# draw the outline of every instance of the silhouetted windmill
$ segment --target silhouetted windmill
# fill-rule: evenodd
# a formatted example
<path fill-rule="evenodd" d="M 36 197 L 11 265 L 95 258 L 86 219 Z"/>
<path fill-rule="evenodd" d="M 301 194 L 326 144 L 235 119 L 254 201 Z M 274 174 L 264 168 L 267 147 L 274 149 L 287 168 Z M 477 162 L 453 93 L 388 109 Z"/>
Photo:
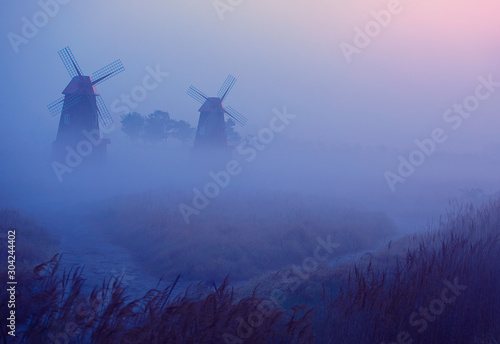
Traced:
<path fill-rule="evenodd" d="M 200 114 L 194 145 L 194 149 L 198 150 L 206 149 L 227 150 L 227 141 L 225 129 L 224 115 L 226 114 L 235 120 L 236 123 L 242 126 L 246 125 L 247 119 L 237 111 L 230 107 L 224 108 L 223 102 L 234 85 L 236 80 L 233 76 L 229 75 L 219 91 L 216 97 L 209 97 L 193 86 L 190 87 L 187 93 L 196 100 L 203 104 L 199 110 Z"/>
<path fill-rule="evenodd" d="M 101 139 L 99 120 L 104 128 L 113 125 L 113 120 L 101 97 L 96 90 L 95 86 L 123 71 L 124 67 L 119 59 L 92 74 L 92 77 L 83 75 L 81 69 L 68 46 L 58 52 L 61 59 L 72 79 L 63 92 L 64 96 L 48 105 L 49 110 L 53 116 L 60 114 L 59 126 L 56 139 L 53 144 L 53 160 L 65 160 L 68 153 L 67 147 L 77 151 L 78 145 L 85 141 L 89 141 L 89 134 L 98 139 L 94 141 L 92 149 L 92 160 L 101 160 L 105 158 L 107 145 L 110 143 L 109 139 Z M 96 146 L 95 142 L 99 142 Z"/>

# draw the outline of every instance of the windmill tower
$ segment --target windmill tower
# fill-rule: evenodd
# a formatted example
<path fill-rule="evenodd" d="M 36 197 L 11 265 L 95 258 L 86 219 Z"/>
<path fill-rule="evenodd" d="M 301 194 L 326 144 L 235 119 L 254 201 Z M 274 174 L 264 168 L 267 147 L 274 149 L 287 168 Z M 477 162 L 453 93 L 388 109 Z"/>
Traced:
<path fill-rule="evenodd" d="M 110 141 L 102 138 L 100 124 L 107 129 L 113 124 L 113 120 L 95 86 L 123 71 L 124 67 L 119 59 L 92 74 L 92 77 L 83 75 L 81 69 L 68 46 L 58 52 L 61 59 L 72 79 L 64 90 L 61 98 L 48 105 L 49 110 L 53 116 L 60 115 L 59 125 L 56 139 L 53 144 L 52 160 L 65 163 L 69 151 L 80 151 L 82 143 L 89 142 L 89 137 L 93 138 L 91 153 L 86 156 L 86 161 L 104 161 L 106 154 L 106 149 Z M 84 154 L 88 154 L 89 147 L 88 143 Z"/>
<path fill-rule="evenodd" d="M 187 92 L 192 98 L 203 104 L 199 110 L 200 114 L 194 145 L 194 151 L 204 151 L 208 150 L 215 151 L 226 151 L 228 150 L 224 116 L 228 114 L 239 125 L 244 126 L 248 120 L 245 117 L 231 107 L 224 107 L 223 102 L 234 85 L 236 80 L 233 76 L 229 75 L 217 94 L 217 97 L 208 97 L 192 85 Z"/>

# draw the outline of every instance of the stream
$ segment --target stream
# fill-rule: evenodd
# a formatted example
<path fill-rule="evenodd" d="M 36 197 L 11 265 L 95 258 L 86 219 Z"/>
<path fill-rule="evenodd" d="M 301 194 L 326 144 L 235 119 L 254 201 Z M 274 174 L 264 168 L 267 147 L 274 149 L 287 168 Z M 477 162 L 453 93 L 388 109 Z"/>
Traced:
<path fill-rule="evenodd" d="M 101 286 L 104 280 L 108 281 L 119 277 L 123 278 L 122 284 L 127 288 L 126 293 L 130 301 L 140 298 L 150 289 L 157 288 L 159 279 L 146 272 L 129 251 L 121 246 L 115 245 L 98 230 L 86 222 L 85 218 L 89 214 L 81 207 L 68 205 L 63 209 L 54 212 L 38 211 L 33 215 L 40 224 L 52 232 L 60 241 L 60 252 L 63 254 L 60 269 L 68 271 L 77 266 L 84 266 L 83 276 L 86 280 L 82 291 L 84 295 L 89 295 L 96 285 Z M 333 266 L 358 259 L 365 254 L 373 252 L 383 247 L 390 240 L 396 239 L 415 230 L 415 225 L 398 218 L 395 222 L 400 231 L 395 237 L 385 239 L 375 247 L 332 259 L 329 266 Z M 184 292 L 187 288 L 195 283 L 191 281 L 185 281 L 181 279 L 172 293 L 174 297 Z M 158 288 L 164 288 L 174 281 L 162 281 Z M 243 285 L 246 283 L 232 283 L 233 286 Z"/>
<path fill-rule="evenodd" d="M 122 285 L 127 288 L 126 293 L 130 301 L 143 297 L 147 291 L 158 287 L 162 289 L 174 281 L 163 281 L 158 285 L 159 279 L 152 276 L 137 263 L 131 253 L 124 248 L 112 243 L 94 227 L 86 223 L 81 214 L 74 210 L 62 213 L 35 215 L 40 224 L 52 232 L 60 241 L 61 264 L 59 268 L 60 272 L 64 270 L 68 271 L 78 266 L 83 266 L 83 276 L 86 280 L 82 289 L 83 295 L 89 295 L 96 285 L 101 286 L 105 279 L 106 283 L 111 279 L 122 278 Z M 175 296 L 183 292 L 191 283 L 180 280 L 171 296 Z"/>

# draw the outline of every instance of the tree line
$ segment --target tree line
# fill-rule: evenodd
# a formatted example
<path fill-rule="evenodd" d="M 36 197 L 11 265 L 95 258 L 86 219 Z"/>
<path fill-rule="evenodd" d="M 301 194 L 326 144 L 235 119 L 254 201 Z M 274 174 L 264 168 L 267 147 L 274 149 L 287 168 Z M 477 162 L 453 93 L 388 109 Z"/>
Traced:
<path fill-rule="evenodd" d="M 135 112 L 129 113 L 121 116 L 121 130 L 132 140 L 137 143 L 158 143 L 165 144 L 167 140 L 171 138 L 176 139 L 185 144 L 191 144 L 194 140 L 196 129 L 192 127 L 189 123 L 183 120 L 178 120 L 171 118 L 169 113 L 161 110 L 157 110 L 145 116 Z M 236 122 L 230 118 L 225 121 L 226 129 L 226 135 L 228 140 L 228 144 L 235 145 L 242 139 L 239 134 L 235 129 Z"/>

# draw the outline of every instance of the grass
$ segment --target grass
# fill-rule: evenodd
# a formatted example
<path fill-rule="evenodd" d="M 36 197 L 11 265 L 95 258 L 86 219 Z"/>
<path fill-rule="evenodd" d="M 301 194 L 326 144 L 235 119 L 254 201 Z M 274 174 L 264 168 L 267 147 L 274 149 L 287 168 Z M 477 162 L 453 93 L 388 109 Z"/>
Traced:
<path fill-rule="evenodd" d="M 497 262 L 500 251 L 500 200 L 495 201 L 477 210 L 470 206 L 458 206 L 442 220 L 437 231 L 429 231 L 426 235 L 406 238 L 369 258 L 348 267 L 346 276 L 335 284 L 324 282 L 322 319 L 327 325 L 317 333 L 324 340 L 334 339 L 334 343 L 382 343 L 397 342 L 398 335 L 412 337 L 412 343 L 472 343 L 483 338 L 500 338 L 500 296 L 498 292 L 500 284 L 500 267 Z M 466 286 L 454 302 L 445 305 L 444 311 L 434 308 L 438 315 L 431 313 L 424 327 L 419 307 L 426 308 L 437 307 L 443 291 L 448 286 L 444 280 Z M 323 278 L 329 280 L 327 273 Z M 412 326 L 411 319 L 415 321 Z"/>
<path fill-rule="evenodd" d="M 495 344 L 500 340 L 500 268 L 498 261 L 500 250 L 500 198 L 477 209 L 470 206 L 458 206 L 425 234 L 406 237 L 358 260 L 338 266 L 321 266 L 295 291 L 282 290 L 289 301 L 280 306 L 270 301 L 269 286 L 264 282 L 245 296 L 231 288 L 227 279 L 220 285 L 214 285 L 209 293 L 201 295 L 189 291 L 174 297 L 172 291 L 178 281 L 160 288 L 161 283 L 138 300 L 129 300 L 119 279 L 105 281 L 89 295 L 81 295 L 83 280 L 80 267 L 67 273 L 57 271 L 61 257 L 57 256 L 34 269 L 35 282 L 30 285 L 31 291 L 19 297 L 18 343 L 50 343 L 51 335 L 70 343 L 350 343 L 452 343 L 461 344 L 482 343 Z M 420 309 L 434 309 L 424 324 Z M 454 293 L 445 281 L 465 286 Z M 438 300 L 447 300 L 443 309 L 436 313 Z M 411 325 L 409 320 L 419 321 L 417 325 Z"/>
<path fill-rule="evenodd" d="M 244 333 L 248 341 L 253 343 L 284 342 L 307 342 L 312 336 L 312 324 L 309 318 L 310 311 L 299 307 L 286 311 L 271 307 L 266 313 L 257 329 L 246 332 L 239 328 L 239 319 L 249 319 L 258 309 L 261 301 L 253 296 L 237 300 L 226 279 L 220 286 L 214 286 L 213 291 L 199 300 L 191 296 L 188 289 L 183 295 L 171 298 L 176 282 L 163 288 L 149 290 L 142 299 L 129 301 L 119 279 L 104 281 L 101 286 L 96 286 L 88 298 L 81 293 L 84 280 L 81 267 L 69 272 L 57 273 L 61 258 L 58 254 L 49 261 L 35 268 L 34 273 L 37 280 L 32 284 L 30 292 L 20 296 L 17 302 L 23 308 L 18 311 L 17 320 L 18 328 L 17 337 L 9 343 L 51 343 L 55 340 L 67 343 L 173 343 L 223 343 L 232 338 L 233 334 Z M 5 344 L 7 336 L 6 330 L 3 326 L 1 330 Z"/>
<path fill-rule="evenodd" d="M 394 234 L 397 229 L 384 213 L 356 211 L 351 209 L 341 209 L 323 200 L 309 199 L 299 194 L 275 192 L 244 194 L 228 192 L 211 201 L 210 205 L 197 216 L 192 218 L 192 224 L 186 225 L 177 207 L 180 202 L 185 202 L 193 195 L 165 192 L 147 192 L 113 199 L 105 209 L 101 211 L 103 215 L 96 224 L 109 239 L 133 252 L 144 267 L 157 276 L 165 275 L 171 279 L 181 273 L 186 280 L 222 280 L 229 274 L 232 280 L 246 280 L 269 271 L 278 270 L 290 264 L 298 263 L 316 247 L 318 237 L 325 238 L 329 235 L 342 245 L 336 250 L 335 255 L 342 255 L 372 247 L 384 238 Z"/>
<path fill-rule="evenodd" d="M 50 259 L 53 255 L 59 251 L 59 242 L 51 235 L 49 231 L 42 227 L 32 218 L 26 217 L 16 210 L 5 209 L 0 212 L 0 246 L 7 251 L 8 241 L 7 232 L 11 229 L 15 229 L 16 235 L 15 247 L 16 265 L 16 277 L 19 279 L 30 275 L 32 269 L 41 262 Z M 7 276 L 7 264 L 0 264 L 0 276 Z"/>

